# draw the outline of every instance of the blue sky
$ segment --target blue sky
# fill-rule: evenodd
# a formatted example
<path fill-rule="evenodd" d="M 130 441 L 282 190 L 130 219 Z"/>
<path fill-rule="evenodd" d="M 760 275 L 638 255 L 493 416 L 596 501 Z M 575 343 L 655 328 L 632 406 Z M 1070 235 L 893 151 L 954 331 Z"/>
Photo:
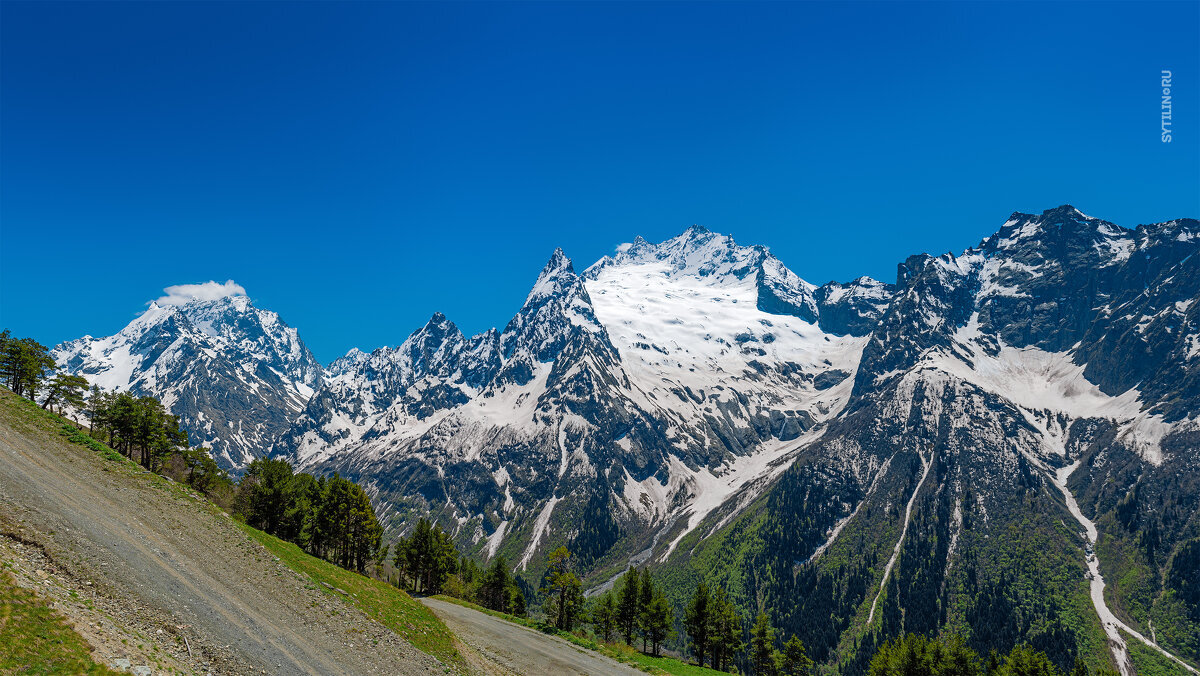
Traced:
<path fill-rule="evenodd" d="M 659 242 L 696 223 L 770 248 L 801 276 L 815 283 L 867 274 L 892 281 L 896 263 L 911 253 L 959 251 L 994 231 L 1013 210 L 1038 211 L 1065 203 L 1126 226 L 1200 214 L 1200 3 L 606 3 L 182 3 L 2 3 L 0 13 L 0 324 L 47 342 L 116 332 L 169 285 L 233 278 L 262 307 L 276 310 L 326 363 L 351 348 L 396 344 L 438 310 L 470 333 L 506 323 L 555 247 L 560 245 L 581 269 L 637 234 Z M 1174 71 L 1174 138 L 1161 144 L 1159 71 Z"/>

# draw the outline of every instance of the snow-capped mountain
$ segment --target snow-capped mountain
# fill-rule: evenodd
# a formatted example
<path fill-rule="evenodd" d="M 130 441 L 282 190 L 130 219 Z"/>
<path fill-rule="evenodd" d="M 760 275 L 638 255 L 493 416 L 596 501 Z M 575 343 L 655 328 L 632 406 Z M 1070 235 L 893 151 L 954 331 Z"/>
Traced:
<path fill-rule="evenodd" d="M 707 561 L 727 561 L 713 581 L 727 580 L 734 597 L 763 604 L 783 627 L 800 635 L 819 660 L 839 655 L 841 671 L 860 674 L 879 642 L 906 632 L 953 631 L 984 652 L 1027 641 L 1066 668 L 1077 660 L 1106 662 L 1134 674 L 1128 643 L 1135 642 L 1169 660 L 1200 660 L 1200 647 L 1186 637 L 1200 635 L 1200 601 L 1182 581 L 1200 576 L 1200 509 L 1194 488 L 1200 483 L 1198 354 L 1200 279 L 1195 261 L 1197 221 L 1188 219 L 1127 230 L 1065 206 L 1036 215 L 1015 213 L 996 234 L 958 256 L 914 256 L 899 266 L 897 288 L 862 349 L 850 399 L 839 416 L 820 428 L 773 485 L 734 496 L 676 546 L 654 554 L 671 570 L 690 566 L 701 576 Z"/>
<path fill-rule="evenodd" d="M 816 286 L 804 281 L 764 248 L 739 246 L 731 238 L 696 227 L 657 245 L 639 238 L 578 274 L 559 250 L 543 270 L 522 309 L 504 329 L 467 338 L 439 314 L 397 348 L 343 357 L 278 452 L 316 471 L 339 471 L 369 485 L 395 526 L 414 513 L 437 515 L 465 546 L 488 557 L 502 552 L 521 567 L 537 566 L 547 548 L 565 543 L 582 556 L 598 585 L 627 562 L 647 562 L 684 578 L 708 577 L 746 605 L 767 608 L 778 625 L 801 635 L 819 659 L 850 654 L 842 671 L 858 674 L 877 643 L 899 633 L 951 626 L 983 651 L 1029 641 L 1068 667 L 1079 654 L 1129 669 L 1125 643 L 1154 625 L 1170 657 L 1198 658 L 1182 637 L 1200 622 L 1172 609 L 1169 583 L 1152 591 L 1128 586 L 1130 566 L 1157 580 L 1191 576 L 1191 542 L 1200 550 L 1195 486 L 1200 485 L 1199 437 L 1197 222 L 1187 219 L 1128 230 L 1064 206 L 1039 215 L 1014 213 L 994 235 L 957 256 L 914 255 L 899 266 L 895 285 L 866 279 Z M 1013 584 L 1026 585 L 1028 596 L 1008 598 Z M 1077 598 L 1065 606 L 1044 598 Z"/>
<path fill-rule="evenodd" d="M 59 361 L 101 385 L 159 395 L 234 466 L 268 451 L 310 472 L 343 474 L 368 487 L 388 527 L 403 531 L 419 514 L 436 517 L 468 552 L 486 558 L 502 555 L 526 575 L 537 576 L 548 550 L 568 544 L 594 590 L 630 563 L 656 566 L 678 606 L 698 577 L 722 587 L 745 609 L 764 609 L 783 631 L 801 636 L 813 657 L 840 673 L 861 674 L 878 643 L 905 631 L 957 633 L 983 653 L 1028 642 L 1066 669 L 1078 658 L 1133 673 L 1131 641 L 1167 660 L 1200 662 L 1200 594 L 1200 453 L 1200 223 L 1185 219 L 1127 229 L 1064 206 L 1037 214 L 1015 213 L 991 236 L 958 255 L 914 255 L 899 265 L 894 284 L 863 277 L 848 283 L 809 284 L 765 249 L 696 227 L 657 245 L 638 238 L 579 273 L 560 249 L 552 254 L 519 311 L 503 328 L 468 337 L 439 313 L 395 347 L 352 351 L 321 372 L 291 329 L 239 296 L 152 307 L 116 337 L 75 341 L 56 348 Z"/>
<path fill-rule="evenodd" d="M 322 381 L 323 371 L 292 327 L 288 327 L 275 312 L 258 309 L 241 292 L 215 297 L 167 297 L 150 303 L 149 308 L 118 333 L 104 338 L 84 337 L 58 345 L 52 353 L 57 362 L 70 373 L 81 375 L 104 390 L 154 396 L 181 420 L 192 444 L 209 446 L 220 465 L 235 471 L 266 452 L 277 437 L 286 431 Z"/>
<path fill-rule="evenodd" d="M 762 247 L 740 247 L 730 238 L 695 228 L 657 246 L 639 239 L 578 275 L 562 251 L 554 252 L 519 312 L 503 329 L 467 339 L 441 314 L 397 347 L 349 355 L 338 362 L 281 451 L 301 466 L 343 473 L 369 485 L 385 503 L 445 513 L 466 543 L 495 554 L 503 545 L 522 563 L 528 565 L 551 532 L 596 556 L 606 553 L 620 533 L 643 533 L 683 516 L 692 524 L 747 481 L 779 471 L 778 462 L 814 424 L 837 414 L 848 397 L 864 339 L 859 316 L 879 316 L 891 287 L 866 279 L 818 288 L 803 281 Z M 612 516 L 597 535 L 578 527 L 579 516 L 590 506 Z M 824 312 L 838 329 L 857 329 L 842 336 L 819 326 Z"/>

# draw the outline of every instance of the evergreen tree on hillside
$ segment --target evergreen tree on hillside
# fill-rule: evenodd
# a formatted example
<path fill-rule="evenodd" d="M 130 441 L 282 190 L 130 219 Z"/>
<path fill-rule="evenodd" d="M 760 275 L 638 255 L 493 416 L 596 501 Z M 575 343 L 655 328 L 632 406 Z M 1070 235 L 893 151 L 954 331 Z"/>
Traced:
<path fill-rule="evenodd" d="M 639 615 L 640 591 L 641 582 L 639 571 L 635 568 L 629 568 L 622 578 L 622 585 L 619 593 L 617 611 L 618 625 L 626 643 L 632 645 L 636 634 Z"/>
<path fill-rule="evenodd" d="M 369 497 L 357 483 L 348 482 L 350 486 L 350 494 L 351 502 L 347 526 L 349 546 L 347 560 L 343 567 L 362 573 L 370 563 L 379 560 L 383 530 L 377 518 Z"/>
<path fill-rule="evenodd" d="M 709 628 L 708 633 L 712 667 L 717 670 L 728 671 L 733 657 L 742 650 L 743 642 L 742 620 L 735 606 L 730 602 L 724 588 L 717 587 L 710 593 L 709 610 Z"/>
<path fill-rule="evenodd" d="M 496 556 L 483 576 L 482 582 L 477 593 L 477 597 L 480 603 L 487 608 L 501 612 L 509 612 L 512 608 L 514 584 L 504 556 Z"/>
<path fill-rule="evenodd" d="M 86 402 L 85 414 L 89 421 L 89 434 L 93 434 L 97 428 L 103 426 L 102 416 L 108 404 L 108 396 L 98 386 L 94 385 L 89 390 Z"/>
<path fill-rule="evenodd" d="M 661 644 L 674 634 L 674 615 L 670 604 L 661 592 L 656 592 L 653 596 L 645 613 L 644 630 L 650 642 L 652 653 L 659 657 Z"/>
<path fill-rule="evenodd" d="M 398 541 L 396 551 L 396 566 L 412 579 L 412 588 L 414 592 L 433 594 L 441 593 L 449 576 L 458 571 L 459 555 L 450 535 L 440 527 L 422 516 L 418 522 L 410 538 Z"/>
<path fill-rule="evenodd" d="M 85 402 L 85 394 L 88 384 L 85 377 L 63 373 L 58 373 L 51 378 L 47 386 L 47 394 L 41 407 L 54 412 L 55 405 L 62 412 L 64 406 L 70 406 L 77 409 L 82 408 Z"/>
<path fill-rule="evenodd" d="M 215 462 L 211 455 L 210 449 L 205 447 L 187 448 L 181 455 L 187 472 L 186 483 L 207 495 L 221 484 L 229 485 L 230 481 L 228 473 Z"/>
<path fill-rule="evenodd" d="M 883 644 L 870 662 L 868 676 L 908 676 L 912 674 L 924 674 L 930 676 L 982 676 L 983 672 L 978 655 L 957 638 L 941 641 L 916 634 L 909 634 Z M 998 665 L 988 673 L 992 676 L 1007 674 L 1003 666 Z"/>
<path fill-rule="evenodd" d="M 611 641 L 617 626 L 617 608 L 611 591 L 605 593 L 597 599 L 591 613 L 593 632 L 606 643 Z"/>
<path fill-rule="evenodd" d="M 692 599 L 686 610 L 685 619 L 685 627 L 693 652 L 697 658 L 697 664 L 702 667 L 709 647 L 709 633 L 710 619 L 709 608 L 710 596 L 707 586 L 702 582 L 697 585 Z"/>
<path fill-rule="evenodd" d="M 246 502 L 244 515 L 248 524 L 272 535 L 286 539 L 282 529 L 292 496 L 293 468 L 287 461 L 279 459 L 259 458 L 251 462 L 243 475 L 242 488 Z"/>
<path fill-rule="evenodd" d="M 518 586 L 514 585 L 509 588 L 509 596 L 510 614 L 521 617 L 526 617 L 526 601 L 523 593 Z"/>
<path fill-rule="evenodd" d="M 656 593 L 654 582 L 649 570 L 644 570 L 640 578 L 640 585 L 638 599 L 638 631 L 642 639 L 642 651 L 646 652 L 650 643 L 649 626 L 650 622 L 649 611 Z"/>
<path fill-rule="evenodd" d="M 775 631 L 765 613 L 761 611 L 757 616 L 752 630 L 750 656 L 755 676 L 775 676 L 777 661 L 776 657 L 777 651 L 775 645 Z"/>
<path fill-rule="evenodd" d="M 93 420 L 101 434 L 107 434 L 108 445 L 151 471 L 159 471 L 168 456 L 185 451 L 188 447 L 188 439 L 186 431 L 180 428 L 178 417 L 168 414 L 160 402 L 152 397 L 134 397 L 126 392 L 103 396 L 103 409 L 97 413 Z"/>
<path fill-rule="evenodd" d="M 31 338 L 13 338 L 10 331 L 6 329 L 0 333 L 0 380 L 7 382 L 8 388 L 18 395 L 33 399 L 41 388 L 47 375 L 54 372 L 57 367 L 47 348 Z"/>
<path fill-rule="evenodd" d="M 785 644 L 779 657 L 778 672 L 783 676 L 812 676 L 814 664 L 807 654 L 806 648 L 801 640 L 793 634 Z"/>
<path fill-rule="evenodd" d="M 546 610 L 557 629 L 569 631 L 573 629 L 577 621 L 582 602 L 582 594 L 581 583 L 572 570 L 573 558 L 569 550 L 564 546 L 560 546 L 549 555 L 548 566 L 540 592 L 548 596 Z"/>
<path fill-rule="evenodd" d="M 1061 672 L 1057 668 L 1044 653 L 1035 651 L 1027 645 L 1019 645 L 1012 650 L 1006 658 L 999 671 L 1002 676 L 1061 676 Z"/>

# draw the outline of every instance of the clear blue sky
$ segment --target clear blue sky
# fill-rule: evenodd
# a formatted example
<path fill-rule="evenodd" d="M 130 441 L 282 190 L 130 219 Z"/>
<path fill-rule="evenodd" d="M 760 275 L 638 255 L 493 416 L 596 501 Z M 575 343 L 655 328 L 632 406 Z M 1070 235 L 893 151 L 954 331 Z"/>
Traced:
<path fill-rule="evenodd" d="M 350 349 L 394 345 L 439 310 L 469 333 L 504 324 L 518 308 L 553 248 L 562 246 L 579 270 L 637 234 L 658 242 L 696 223 L 769 247 L 797 273 L 815 283 L 867 274 L 892 281 L 896 263 L 913 252 L 961 251 L 996 229 L 1013 210 L 1038 211 L 1065 203 L 1126 226 L 1200 214 L 1200 3 L 1030 3 L 485 3 L 1 3 L 0 8 L 0 324 L 47 342 L 116 332 L 168 285 L 233 278 L 260 306 L 280 312 L 325 363 Z M 1174 143 L 1161 144 L 1159 71 L 1174 71 Z"/>

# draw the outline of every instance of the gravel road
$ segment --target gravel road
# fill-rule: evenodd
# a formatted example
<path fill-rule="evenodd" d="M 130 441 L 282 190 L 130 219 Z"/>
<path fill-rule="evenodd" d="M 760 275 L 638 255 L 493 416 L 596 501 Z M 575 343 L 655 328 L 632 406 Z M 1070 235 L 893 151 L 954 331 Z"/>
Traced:
<path fill-rule="evenodd" d="M 38 548 L 49 560 L 50 578 L 63 580 L 106 617 L 103 623 L 68 617 L 84 627 L 116 623 L 124 634 L 145 637 L 140 656 L 157 653 L 197 673 L 232 674 L 413 674 L 444 673 L 444 666 L 349 605 L 316 588 L 312 582 L 289 569 L 244 534 L 223 514 L 186 495 L 181 487 L 112 462 L 18 418 L 10 407 L 0 407 L 0 532 L 19 547 L 0 548 L 0 553 Z M 120 656 L 122 640 L 97 654 Z"/>
<path fill-rule="evenodd" d="M 561 638 L 545 634 L 462 606 L 437 599 L 425 598 L 421 601 L 434 611 L 458 638 L 490 662 L 501 667 L 504 673 L 531 675 L 552 674 L 558 675 L 577 674 L 592 676 L 645 676 L 645 673 L 597 653 L 580 648 Z"/>

